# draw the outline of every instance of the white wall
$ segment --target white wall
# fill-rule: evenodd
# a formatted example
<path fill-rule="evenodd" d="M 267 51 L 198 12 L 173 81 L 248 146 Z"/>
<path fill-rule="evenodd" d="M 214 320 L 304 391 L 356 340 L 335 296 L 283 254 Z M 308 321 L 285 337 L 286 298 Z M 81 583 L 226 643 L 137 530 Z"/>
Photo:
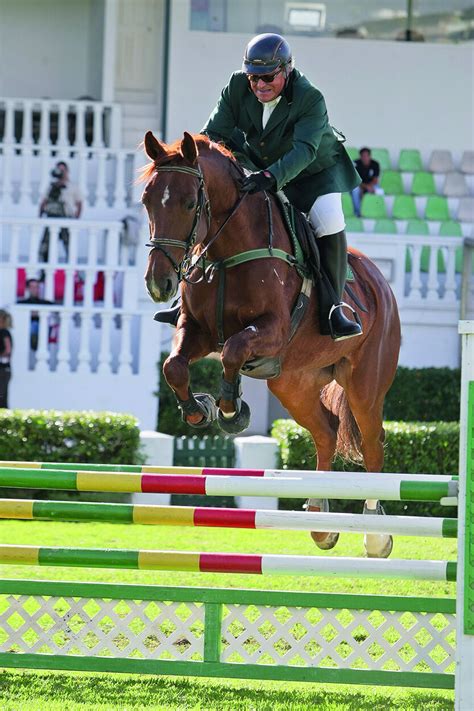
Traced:
<path fill-rule="evenodd" d="M 103 0 L 0 0 L 0 48 L 3 69 L 0 87 L 0 95 L 13 97 L 52 98 L 70 99 L 88 95 L 97 100 L 101 99 L 102 59 L 102 30 Z"/>
<path fill-rule="evenodd" d="M 474 146 L 473 75 L 474 44 L 441 44 L 307 38 L 297 36 L 289 38 L 298 66 L 322 91 L 326 98 L 331 123 L 342 130 L 348 138 L 348 144 L 357 146 L 388 147 L 396 158 L 401 147 L 417 147 L 428 153 L 434 148 L 447 148 L 457 153 Z M 184 130 L 199 131 L 215 104 L 221 90 L 231 73 L 240 67 L 245 46 L 250 38 L 244 34 L 193 32 L 189 30 L 189 0 L 175 0 L 172 4 L 172 26 L 167 141 L 175 140 Z"/>

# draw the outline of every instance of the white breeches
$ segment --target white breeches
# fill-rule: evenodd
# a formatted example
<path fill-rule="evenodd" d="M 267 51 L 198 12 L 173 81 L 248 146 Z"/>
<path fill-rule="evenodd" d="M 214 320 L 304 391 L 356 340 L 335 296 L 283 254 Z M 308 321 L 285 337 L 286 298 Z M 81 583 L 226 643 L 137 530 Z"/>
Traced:
<path fill-rule="evenodd" d="M 345 229 L 345 221 L 342 206 L 342 202 L 341 193 L 330 193 L 321 196 L 316 199 L 309 212 L 309 219 L 318 237 L 335 234 Z"/>

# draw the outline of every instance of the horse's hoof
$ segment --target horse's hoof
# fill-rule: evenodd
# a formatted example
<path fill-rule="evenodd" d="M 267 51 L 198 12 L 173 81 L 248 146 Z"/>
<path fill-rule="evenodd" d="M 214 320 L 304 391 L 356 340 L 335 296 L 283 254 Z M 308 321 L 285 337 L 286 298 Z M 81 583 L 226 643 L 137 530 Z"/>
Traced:
<path fill-rule="evenodd" d="M 388 558 L 392 552 L 393 546 L 393 536 L 386 534 L 365 534 L 364 539 L 364 544 L 366 552 L 366 556 L 369 558 Z M 367 503 L 364 503 L 363 514 L 366 515 L 385 515 L 385 511 L 380 502 L 377 502 L 376 509 L 370 509 L 367 507 Z"/>
<path fill-rule="evenodd" d="M 311 532 L 311 536 L 317 547 L 323 550 L 329 550 L 335 547 L 338 541 L 339 537 L 339 532 L 331 532 L 326 534 L 324 538 L 318 539 L 318 536 L 325 535 L 318 532 Z"/>
<path fill-rule="evenodd" d="M 248 428 L 250 420 L 250 409 L 247 403 L 242 400 L 241 403 L 240 411 L 235 414 L 232 418 L 225 418 L 220 409 L 218 409 L 217 414 L 218 424 L 221 430 L 222 430 L 228 434 L 239 434 Z"/>
<path fill-rule="evenodd" d="M 196 424 L 186 421 L 189 426 L 198 429 L 202 429 L 207 427 L 217 418 L 217 408 L 215 400 L 211 395 L 204 393 L 196 393 L 194 397 L 204 418 Z"/>
<path fill-rule="evenodd" d="M 364 538 L 364 544 L 366 551 L 366 556 L 369 558 L 388 558 L 392 552 L 393 546 L 393 539 L 391 535 L 381 534 L 366 534 Z"/>
<path fill-rule="evenodd" d="M 339 538 L 339 532 L 328 532 L 328 533 L 312 531 L 311 536 L 316 545 L 322 550 L 329 550 L 334 548 Z M 322 512 L 325 513 L 329 512 L 329 501 L 326 499 L 308 499 L 308 500 L 304 508 L 308 511 Z"/>

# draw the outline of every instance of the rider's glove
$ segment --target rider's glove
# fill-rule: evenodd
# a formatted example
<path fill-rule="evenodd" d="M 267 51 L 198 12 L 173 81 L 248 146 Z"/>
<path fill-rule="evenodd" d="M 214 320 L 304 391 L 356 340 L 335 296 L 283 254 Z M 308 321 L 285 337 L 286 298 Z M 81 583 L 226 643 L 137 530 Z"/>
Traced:
<path fill-rule="evenodd" d="M 243 180 L 241 187 L 241 191 L 253 194 L 260 191 L 269 190 L 274 190 L 276 187 L 276 181 L 273 175 L 269 171 L 265 170 L 265 171 L 256 172 L 252 173 Z"/>

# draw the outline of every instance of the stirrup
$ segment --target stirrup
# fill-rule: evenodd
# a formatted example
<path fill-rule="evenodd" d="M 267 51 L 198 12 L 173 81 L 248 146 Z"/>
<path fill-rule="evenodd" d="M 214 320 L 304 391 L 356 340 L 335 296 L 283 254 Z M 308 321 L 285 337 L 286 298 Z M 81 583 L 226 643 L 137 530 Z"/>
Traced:
<path fill-rule="evenodd" d="M 343 340 L 359 336 L 363 334 L 362 325 L 359 315 L 350 305 L 342 301 L 336 304 L 333 304 L 329 312 L 328 319 L 331 338 L 336 341 Z M 341 309 L 346 306 L 353 314 L 355 321 L 352 321 L 346 318 L 344 314 L 341 311 L 340 316 L 345 322 L 342 327 L 346 329 L 346 332 L 336 333 L 332 321 L 333 314 L 337 312 L 338 309 Z"/>

